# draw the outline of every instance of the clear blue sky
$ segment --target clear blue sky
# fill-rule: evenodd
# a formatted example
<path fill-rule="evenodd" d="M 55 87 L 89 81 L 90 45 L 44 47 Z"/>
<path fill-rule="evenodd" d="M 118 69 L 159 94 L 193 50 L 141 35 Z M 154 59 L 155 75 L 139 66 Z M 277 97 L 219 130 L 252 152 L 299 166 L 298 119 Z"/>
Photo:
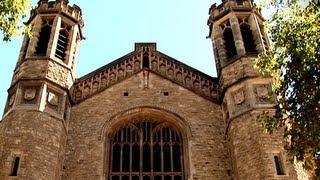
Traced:
<path fill-rule="evenodd" d="M 70 4 L 77 4 L 82 8 L 84 21 L 85 21 L 84 33 L 86 40 L 82 41 L 77 72 L 77 77 L 80 77 L 122 56 L 132 51 L 134 47 L 134 42 L 156 42 L 158 50 L 187 64 L 211 76 L 216 76 L 211 40 L 205 38 L 208 34 L 207 20 L 208 16 L 208 10 L 213 3 L 220 3 L 220 0 L 125 0 L 118 0 L 114 1 L 98 0 L 93 1 L 83 0 L 70 0 Z M 7 95 L 7 90 L 10 84 L 20 48 L 22 42 L 22 38 L 15 38 L 9 43 L 0 42 L 0 52 L 1 56 L 0 65 L 0 115 L 3 111 Z M 38 0 L 31 0 L 35 6 Z"/>
<path fill-rule="evenodd" d="M 217 1 L 210 0 L 144 0 L 123 0 L 111 1 L 99 0 L 95 1 L 79 0 L 70 0 L 70 4 L 77 4 L 82 8 L 84 21 L 85 21 L 84 33 L 86 40 L 82 41 L 77 72 L 77 77 L 82 76 L 124 55 L 132 51 L 134 47 L 134 42 L 156 42 L 158 50 L 212 76 L 216 75 L 215 71 L 213 54 L 210 40 L 205 38 L 208 34 L 208 28 L 206 24 L 208 16 L 208 10 L 211 5 Z M 4 107 L 7 96 L 7 90 L 10 84 L 20 48 L 22 42 L 22 38 L 17 38 L 8 43 L 0 42 L 0 52 L 1 56 L 0 65 L 0 112 L 3 112 Z M 31 1 L 35 5 L 37 0 Z"/>

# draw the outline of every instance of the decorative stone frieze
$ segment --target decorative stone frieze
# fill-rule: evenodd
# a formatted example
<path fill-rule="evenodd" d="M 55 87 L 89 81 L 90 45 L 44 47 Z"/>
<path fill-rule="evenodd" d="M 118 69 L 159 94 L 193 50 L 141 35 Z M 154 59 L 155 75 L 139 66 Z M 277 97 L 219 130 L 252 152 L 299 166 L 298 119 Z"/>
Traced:
<path fill-rule="evenodd" d="M 126 56 L 123 57 L 114 62 L 87 75 L 77 80 L 74 85 L 72 94 L 74 102 L 78 103 L 98 92 L 102 91 L 107 88 L 143 70 L 150 71 L 174 82 L 204 97 L 214 101 L 218 101 L 217 83 L 215 78 L 213 78 L 194 69 L 180 62 L 157 51 L 153 51 L 154 47 L 144 48 L 136 45 L 136 49 L 141 51 L 135 51 Z M 150 68 L 142 68 L 142 52 L 147 52 L 150 56 Z M 148 87 L 146 83 L 144 87 Z"/>

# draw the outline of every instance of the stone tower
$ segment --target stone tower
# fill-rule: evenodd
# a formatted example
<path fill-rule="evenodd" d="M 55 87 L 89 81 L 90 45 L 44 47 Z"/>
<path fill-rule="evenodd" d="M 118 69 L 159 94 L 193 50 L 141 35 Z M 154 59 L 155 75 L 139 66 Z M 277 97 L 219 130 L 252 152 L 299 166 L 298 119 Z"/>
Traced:
<path fill-rule="evenodd" d="M 253 68 L 253 62 L 259 53 L 267 50 L 269 42 L 267 37 L 262 28 L 264 20 L 259 9 L 258 10 L 252 0 L 223 0 L 219 6 L 215 4 L 210 7 L 208 24 L 210 28 L 210 32 L 209 36 L 213 42 L 213 46 L 217 67 L 220 90 L 220 94 L 224 120 L 226 125 L 226 133 L 230 146 L 232 160 L 234 179 L 240 180 L 267 179 L 295 179 L 296 174 L 291 165 L 286 161 L 286 157 L 284 152 L 281 132 L 277 132 L 270 136 L 256 121 L 257 115 L 264 111 L 272 111 L 274 104 L 274 97 L 271 90 L 272 79 L 267 77 L 261 77 L 257 71 Z"/>
<path fill-rule="evenodd" d="M 32 36 L 24 38 L 21 50 L 14 73 L 11 85 L 8 91 L 8 97 L 1 125 L 0 134 L 0 179 L 30 179 L 41 180 L 60 179 L 64 152 L 67 136 L 67 131 L 70 106 L 70 97 L 69 90 L 73 83 L 75 78 L 75 69 L 80 42 L 83 37 L 81 31 L 83 24 L 81 10 L 77 5 L 68 6 L 68 0 L 55 0 L 57 1 L 40 0 L 37 7 L 31 11 L 31 16 L 27 23 L 32 26 Z"/>

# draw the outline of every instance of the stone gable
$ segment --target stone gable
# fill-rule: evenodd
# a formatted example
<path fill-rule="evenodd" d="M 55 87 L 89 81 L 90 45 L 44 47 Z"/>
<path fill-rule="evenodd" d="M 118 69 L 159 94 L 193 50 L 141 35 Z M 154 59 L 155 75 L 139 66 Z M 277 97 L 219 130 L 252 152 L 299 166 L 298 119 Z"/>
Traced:
<path fill-rule="evenodd" d="M 230 179 L 231 166 L 225 136 L 225 127 L 220 106 L 190 90 L 183 87 L 157 74 L 142 71 L 124 80 L 82 102 L 77 104 L 72 107 L 69 128 L 69 135 L 67 145 L 65 179 L 88 179 L 97 177 L 92 179 L 100 179 L 102 174 L 107 176 L 108 172 L 108 157 L 104 157 L 106 152 L 109 148 L 108 139 L 114 132 L 117 128 L 126 122 L 122 117 L 128 115 L 127 121 L 142 118 L 163 120 L 181 127 L 181 131 L 186 134 L 185 143 L 187 150 L 185 157 L 186 176 L 192 179 L 210 180 L 215 179 Z M 146 72 L 148 74 L 148 87 L 145 87 Z M 144 114 L 137 117 L 131 114 Z M 126 97 L 123 93 L 127 93 Z"/>
<path fill-rule="evenodd" d="M 134 51 L 90 73 L 78 79 L 73 86 L 72 97 L 74 104 L 82 101 L 98 92 L 100 92 L 107 88 L 109 88 L 118 83 L 138 73 L 148 71 L 156 74 L 198 94 L 214 102 L 218 102 L 218 87 L 217 78 L 211 77 L 168 56 L 156 50 L 156 45 L 153 43 L 136 43 Z M 147 55 L 148 61 L 148 67 L 144 67 L 143 62 L 143 58 Z"/>

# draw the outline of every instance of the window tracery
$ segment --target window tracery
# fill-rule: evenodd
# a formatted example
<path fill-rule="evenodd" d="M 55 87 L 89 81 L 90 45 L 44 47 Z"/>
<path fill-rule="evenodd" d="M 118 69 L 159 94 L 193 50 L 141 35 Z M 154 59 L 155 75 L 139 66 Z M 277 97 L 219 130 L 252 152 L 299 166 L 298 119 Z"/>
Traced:
<path fill-rule="evenodd" d="M 225 48 L 226 48 L 227 58 L 231 58 L 236 55 L 237 55 L 237 52 L 234 39 L 233 32 L 231 28 L 229 20 L 222 24 L 221 28 L 223 29 L 223 36 Z"/>
<path fill-rule="evenodd" d="M 141 121 L 143 122 L 129 123 L 115 133 L 110 142 L 110 159 L 109 180 L 184 180 L 182 141 L 180 133 L 167 125 L 166 123 L 161 122 Z"/>

